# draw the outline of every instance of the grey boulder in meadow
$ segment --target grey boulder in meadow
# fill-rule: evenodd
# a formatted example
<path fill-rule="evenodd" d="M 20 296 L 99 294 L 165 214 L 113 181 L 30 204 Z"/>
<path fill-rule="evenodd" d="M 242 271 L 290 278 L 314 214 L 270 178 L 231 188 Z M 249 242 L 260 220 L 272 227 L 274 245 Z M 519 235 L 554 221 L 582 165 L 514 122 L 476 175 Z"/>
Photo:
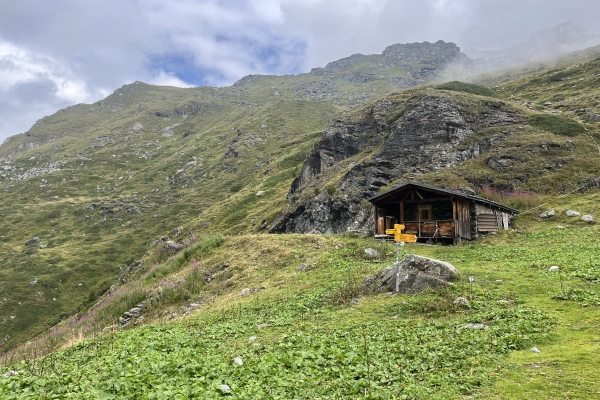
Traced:
<path fill-rule="evenodd" d="M 449 285 L 460 276 L 459 272 L 452 264 L 438 260 L 410 254 L 407 254 L 399 263 L 390 265 L 374 275 L 365 278 L 362 283 L 362 289 L 365 294 L 380 292 L 392 291 L 396 291 L 396 274 L 399 267 L 399 293 L 415 294 L 429 288 L 445 287 Z"/>

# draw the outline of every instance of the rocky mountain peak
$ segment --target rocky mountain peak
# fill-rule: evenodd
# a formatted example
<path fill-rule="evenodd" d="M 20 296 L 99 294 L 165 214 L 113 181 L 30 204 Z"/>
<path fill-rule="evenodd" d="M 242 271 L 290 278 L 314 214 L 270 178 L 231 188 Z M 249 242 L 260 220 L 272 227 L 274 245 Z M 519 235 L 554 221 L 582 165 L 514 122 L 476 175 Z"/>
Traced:
<path fill-rule="evenodd" d="M 441 40 L 431 43 L 426 41 L 421 43 L 394 44 L 385 48 L 382 54 L 386 57 L 394 59 L 399 59 L 406 63 L 424 63 L 438 66 L 442 66 L 456 59 L 460 54 L 460 48 L 455 44 L 451 42 L 445 42 Z"/>

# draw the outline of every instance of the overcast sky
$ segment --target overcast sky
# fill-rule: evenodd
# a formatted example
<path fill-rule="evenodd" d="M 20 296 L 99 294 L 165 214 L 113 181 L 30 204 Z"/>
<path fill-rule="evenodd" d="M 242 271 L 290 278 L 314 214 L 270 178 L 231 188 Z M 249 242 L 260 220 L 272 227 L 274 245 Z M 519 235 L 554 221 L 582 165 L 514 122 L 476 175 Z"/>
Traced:
<path fill-rule="evenodd" d="M 442 40 L 455 42 L 463 49 L 497 49 L 528 41 L 531 34 L 569 20 L 592 21 L 600 16 L 600 0 L 240 0 L 0 0 L 0 142 L 7 137 L 27 130 L 36 120 L 71 104 L 99 101 L 121 85 L 138 80 L 159 85 L 186 86 L 208 85 L 217 86 L 229 85 L 247 74 L 296 74 L 355 53 L 377 54 L 390 44 Z"/>

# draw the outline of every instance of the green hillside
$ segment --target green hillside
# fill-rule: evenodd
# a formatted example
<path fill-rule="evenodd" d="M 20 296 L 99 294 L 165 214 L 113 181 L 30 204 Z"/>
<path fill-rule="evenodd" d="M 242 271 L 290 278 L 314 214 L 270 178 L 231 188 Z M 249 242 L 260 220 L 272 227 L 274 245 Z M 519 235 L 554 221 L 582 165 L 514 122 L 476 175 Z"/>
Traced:
<path fill-rule="evenodd" d="M 490 87 L 457 82 L 401 90 L 397 87 L 426 81 L 435 59 L 406 65 L 383 55 L 356 55 L 297 76 L 247 76 L 231 87 L 178 89 L 136 83 L 122 87 L 100 103 L 70 107 L 38 121 L 29 131 L 11 138 L 0 147 L 0 243 L 0 393 L 2 398 L 216 398 L 227 394 L 237 398 L 491 398 L 495 399 L 564 398 L 594 398 L 600 391 L 596 349 L 599 298 L 598 225 L 565 215 L 567 208 L 599 217 L 600 158 L 599 59 L 521 74 L 517 80 L 500 80 Z M 351 235 L 266 235 L 274 220 L 298 201 L 311 201 L 319 195 L 332 204 L 354 194 L 338 190 L 351 169 L 370 164 L 404 118 L 419 122 L 431 117 L 418 111 L 430 100 L 457 110 L 470 134 L 453 149 L 470 155 L 448 167 L 419 164 L 393 178 L 380 191 L 410 179 L 451 189 L 469 190 L 523 211 L 510 230 L 455 247 L 408 245 L 404 251 L 452 262 L 461 272 L 461 280 L 447 290 L 410 296 L 362 295 L 361 280 L 395 261 L 394 245 Z M 365 145 L 354 156 L 332 163 L 307 184 L 298 199 L 285 196 L 328 130 L 341 128 L 358 133 Z M 366 247 L 376 248 L 381 256 L 371 260 L 363 254 Z M 470 308 L 453 304 L 458 296 L 470 298 Z M 487 123 L 496 111 L 510 122 Z M 556 216 L 543 220 L 538 214 L 554 207 Z M 485 323 L 486 329 L 464 328 L 469 323 Z M 358 200 L 359 206 L 370 211 L 369 203 Z M 555 264 L 561 272 L 547 272 Z"/>

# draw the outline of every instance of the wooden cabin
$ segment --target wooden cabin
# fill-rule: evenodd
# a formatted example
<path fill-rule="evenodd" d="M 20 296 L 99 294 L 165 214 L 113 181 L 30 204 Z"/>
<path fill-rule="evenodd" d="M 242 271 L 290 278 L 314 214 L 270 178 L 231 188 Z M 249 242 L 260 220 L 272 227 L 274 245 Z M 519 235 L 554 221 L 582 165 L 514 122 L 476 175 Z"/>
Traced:
<path fill-rule="evenodd" d="M 493 232 L 503 229 L 508 229 L 510 218 L 518 214 L 517 210 L 489 200 L 463 193 L 418 183 L 410 182 L 401 185 L 368 199 L 374 206 L 375 236 L 382 238 L 392 238 L 385 234 L 385 230 L 393 227 L 397 223 L 405 225 L 404 233 L 417 235 L 417 241 L 427 241 L 431 240 L 451 242 L 456 245 L 463 239 L 472 240 L 478 238 L 479 234 Z"/>

